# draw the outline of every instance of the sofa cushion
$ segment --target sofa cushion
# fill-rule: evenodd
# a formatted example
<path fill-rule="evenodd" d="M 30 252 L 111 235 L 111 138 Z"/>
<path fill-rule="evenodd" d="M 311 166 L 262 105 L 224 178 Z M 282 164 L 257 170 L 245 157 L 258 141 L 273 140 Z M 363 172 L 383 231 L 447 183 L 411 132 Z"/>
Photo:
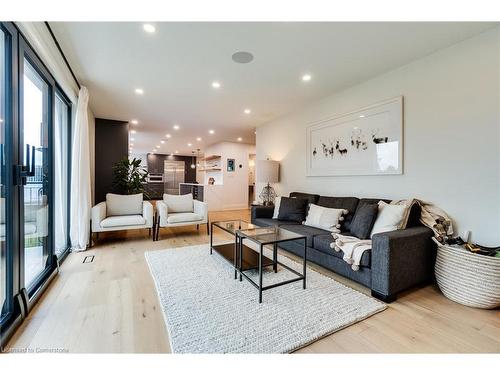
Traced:
<path fill-rule="evenodd" d="M 108 193 L 106 196 L 106 216 L 136 215 L 142 215 L 143 193 L 128 195 L 123 195 Z"/>
<path fill-rule="evenodd" d="M 281 197 L 278 218 L 280 220 L 286 220 L 291 221 L 300 222 L 304 221 L 306 213 L 306 208 L 309 200 L 302 198 L 293 198 Z"/>
<path fill-rule="evenodd" d="M 317 204 L 317 202 L 320 196 L 316 194 L 312 194 L 299 192 L 293 192 L 289 194 L 290 199 L 291 198 L 300 198 L 307 199 L 309 204 Z"/>
<path fill-rule="evenodd" d="M 350 232 L 356 237 L 360 239 L 366 239 L 370 238 L 370 234 L 378 214 L 378 204 L 360 203 L 357 208 L 353 218 L 351 222 L 350 228 Z"/>
<path fill-rule="evenodd" d="M 312 227 L 298 224 L 286 224 L 281 226 L 281 228 L 288 230 L 307 237 L 307 247 L 313 247 L 313 236 L 323 235 L 327 234 L 331 236 L 330 232 L 325 230 Z M 299 240 L 300 243 L 303 243 L 302 240 Z"/>
<path fill-rule="evenodd" d="M 167 223 L 170 224 L 186 222 L 194 222 L 203 220 L 203 216 L 202 216 L 198 214 L 188 212 L 185 212 L 181 213 L 172 213 L 174 214 L 169 213 L 167 219 Z"/>
<path fill-rule="evenodd" d="M 320 196 L 318 200 L 317 205 L 331 208 L 344 209 L 348 210 L 348 213 L 344 217 L 344 221 L 342 222 L 341 229 L 343 231 L 349 230 L 351 221 L 357 206 L 359 199 L 355 197 L 334 197 Z"/>
<path fill-rule="evenodd" d="M 102 228 L 116 227 L 135 226 L 139 225 L 143 225 L 147 222 L 142 215 L 121 215 L 119 216 L 109 216 L 102 220 L 100 224 Z"/>
<path fill-rule="evenodd" d="M 342 259 L 344 255 L 342 251 L 336 251 L 329 246 L 333 242 L 333 238 L 330 233 L 329 235 L 319 235 L 314 237 L 313 241 L 313 245 L 314 249 L 326 254 L 334 256 L 338 258 Z M 371 263 L 371 250 L 368 250 L 363 253 L 360 263 L 360 266 L 365 267 L 370 267 Z"/>
<path fill-rule="evenodd" d="M 296 222 L 267 218 L 256 218 L 253 220 L 253 224 L 255 224 L 258 226 L 264 227 L 273 226 L 280 226 L 288 224 L 297 224 Z"/>
<path fill-rule="evenodd" d="M 177 195 L 163 194 L 163 200 L 167 207 L 168 213 L 193 212 L 194 210 L 193 199 L 193 195 L 191 193 L 183 195 Z"/>
<path fill-rule="evenodd" d="M 341 209 L 329 208 L 313 204 L 309 204 L 309 209 L 304 225 L 326 230 L 330 231 L 334 231 L 338 232 L 340 227 L 340 223 L 343 219 L 343 215 L 345 215 L 348 211 Z"/>
<path fill-rule="evenodd" d="M 401 226 L 406 213 L 409 207 L 403 205 L 389 204 L 385 202 L 380 201 L 378 205 L 378 215 L 371 232 L 371 237 L 378 233 L 387 232 L 393 231 L 398 229 L 402 229 Z"/>

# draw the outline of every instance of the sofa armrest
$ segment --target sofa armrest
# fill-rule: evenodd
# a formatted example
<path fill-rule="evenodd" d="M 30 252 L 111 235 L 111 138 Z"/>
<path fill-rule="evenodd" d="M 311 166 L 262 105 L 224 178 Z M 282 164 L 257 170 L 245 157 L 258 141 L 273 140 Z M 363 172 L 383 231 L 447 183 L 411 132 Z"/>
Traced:
<path fill-rule="evenodd" d="M 266 206 L 260 205 L 258 206 L 252 206 L 251 209 L 251 221 L 253 224 L 254 220 L 254 219 L 261 218 L 272 218 L 274 211 L 274 206 Z"/>
<path fill-rule="evenodd" d="M 146 227 L 148 228 L 152 228 L 153 226 L 153 218 L 154 214 L 153 205 L 148 201 L 143 201 L 142 209 L 143 207 L 142 214 L 143 216 L 146 221 Z"/>
<path fill-rule="evenodd" d="M 159 222 L 160 227 L 161 226 L 167 226 L 168 209 L 167 205 L 162 201 L 157 201 L 156 205 Z"/>
<path fill-rule="evenodd" d="M 208 222 L 208 205 L 207 203 L 196 200 L 194 200 L 193 203 L 194 209 L 194 213 L 195 213 L 204 217 L 203 222 L 204 223 Z"/>
<path fill-rule="evenodd" d="M 418 226 L 405 229 L 376 234 L 372 239 L 371 270 L 372 285 L 371 287 L 372 291 L 386 297 L 391 296 L 400 291 L 430 280 L 433 278 L 433 271 L 436 251 L 434 243 L 432 242 L 433 230 L 423 226 Z"/>
<path fill-rule="evenodd" d="M 92 232 L 97 232 L 101 231 L 101 227 L 100 225 L 101 221 L 105 219 L 106 217 L 106 202 L 104 201 L 92 207 L 91 212 L 92 228 Z"/>

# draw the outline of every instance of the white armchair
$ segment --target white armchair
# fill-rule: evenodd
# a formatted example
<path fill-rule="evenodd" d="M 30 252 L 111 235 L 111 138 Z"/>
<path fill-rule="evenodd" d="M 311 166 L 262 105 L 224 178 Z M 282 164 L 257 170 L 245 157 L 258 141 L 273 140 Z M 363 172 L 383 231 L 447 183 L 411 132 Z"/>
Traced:
<path fill-rule="evenodd" d="M 106 201 L 101 202 L 92 208 L 91 217 L 91 238 L 94 232 L 98 238 L 98 233 L 123 230 L 142 229 L 148 229 L 151 236 L 151 230 L 154 226 L 154 211 L 151 203 L 143 200 L 143 194 L 126 195 L 106 194 Z"/>
<path fill-rule="evenodd" d="M 156 206 L 157 211 L 155 240 L 159 240 L 159 232 L 160 228 L 174 227 L 192 225 L 196 225 L 199 231 L 199 224 L 206 224 L 207 234 L 209 233 L 208 210 L 208 204 L 197 200 L 194 200 L 192 194 L 180 195 L 174 195 L 164 194 L 162 201 L 157 201 Z"/>

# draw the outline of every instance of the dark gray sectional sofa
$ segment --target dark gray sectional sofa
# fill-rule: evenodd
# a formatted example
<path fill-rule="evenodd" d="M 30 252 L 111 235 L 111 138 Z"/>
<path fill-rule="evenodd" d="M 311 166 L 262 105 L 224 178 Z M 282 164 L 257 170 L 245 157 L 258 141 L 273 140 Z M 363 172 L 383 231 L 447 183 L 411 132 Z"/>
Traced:
<path fill-rule="evenodd" d="M 344 253 L 335 251 L 329 246 L 334 239 L 329 231 L 303 225 L 297 222 L 283 221 L 272 219 L 274 207 L 254 206 L 251 212 L 251 222 L 260 226 L 278 226 L 307 236 L 307 259 L 312 262 L 324 267 L 370 288 L 373 296 L 386 302 L 394 301 L 398 292 L 432 280 L 436 250 L 432 239 L 433 231 L 419 223 L 419 206 L 414 206 L 406 229 L 376 234 L 372 239 L 372 249 L 365 252 L 361 260 L 361 268 L 357 271 L 352 271 L 351 266 L 342 259 Z M 360 199 L 353 197 L 328 197 L 305 193 L 293 192 L 290 197 L 307 198 L 309 202 L 325 207 L 346 209 L 349 211 L 342 224 L 341 233 L 349 235 L 349 226 L 356 209 L 367 203 L 375 203 L 381 199 Z M 303 255 L 303 243 L 290 241 L 280 244 L 281 248 L 297 255 Z"/>

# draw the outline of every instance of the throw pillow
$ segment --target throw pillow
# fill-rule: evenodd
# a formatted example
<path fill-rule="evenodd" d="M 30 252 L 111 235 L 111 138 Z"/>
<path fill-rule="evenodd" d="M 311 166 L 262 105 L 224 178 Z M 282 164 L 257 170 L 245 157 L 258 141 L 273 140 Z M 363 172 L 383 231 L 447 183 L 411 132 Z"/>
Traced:
<path fill-rule="evenodd" d="M 281 197 L 278 218 L 280 220 L 300 222 L 304 220 L 306 212 L 307 204 L 307 199 Z"/>
<path fill-rule="evenodd" d="M 163 194 L 163 200 L 167 207 L 168 213 L 192 212 L 193 212 L 194 208 L 193 203 L 193 195 L 191 193 L 183 195 L 177 195 Z"/>
<path fill-rule="evenodd" d="M 143 198 L 143 193 L 128 195 L 123 195 L 108 193 L 106 196 L 106 216 L 115 216 L 134 215 L 138 215 L 142 214 Z"/>
<path fill-rule="evenodd" d="M 373 237 L 374 234 L 396 230 L 401 228 L 402 223 L 407 209 L 407 207 L 403 205 L 394 205 L 390 204 L 380 201 L 378 204 L 378 215 L 371 232 L 370 237 Z"/>
<path fill-rule="evenodd" d="M 370 204 L 366 203 L 357 208 L 352 221 L 350 225 L 350 233 L 354 236 L 360 239 L 369 239 L 373 227 L 378 215 L 378 203 Z"/>
<path fill-rule="evenodd" d="M 274 205 L 274 210 L 273 214 L 272 219 L 278 219 L 280 204 L 281 200 L 281 196 L 277 196 L 279 197 L 276 197 Z"/>
<path fill-rule="evenodd" d="M 303 224 L 309 226 L 334 232 L 340 232 L 340 223 L 343 219 L 343 215 L 347 214 L 348 211 L 344 209 L 326 208 L 328 207 L 319 206 L 314 204 L 310 204 L 309 209 L 306 220 Z"/>

